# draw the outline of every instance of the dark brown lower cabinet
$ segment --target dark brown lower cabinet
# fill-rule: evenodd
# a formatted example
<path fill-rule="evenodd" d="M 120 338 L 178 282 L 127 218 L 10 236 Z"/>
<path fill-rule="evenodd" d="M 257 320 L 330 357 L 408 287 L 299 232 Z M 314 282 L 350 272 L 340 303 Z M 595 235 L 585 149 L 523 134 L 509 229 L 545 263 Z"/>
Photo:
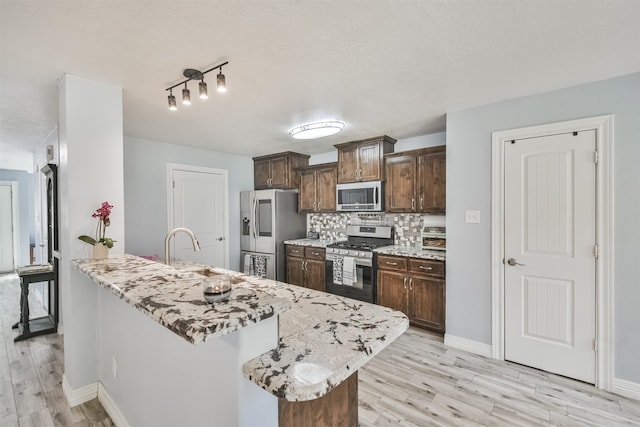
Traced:
<path fill-rule="evenodd" d="M 430 260 L 382 255 L 377 255 L 377 292 L 378 304 L 401 311 L 407 315 L 412 325 L 422 327 L 438 333 L 445 334 L 445 290 L 444 261 Z"/>
<path fill-rule="evenodd" d="M 287 245 L 287 257 L 286 261 L 287 271 L 287 283 L 288 283 L 320 291 L 325 291 L 325 248 L 297 246 L 298 245 Z"/>

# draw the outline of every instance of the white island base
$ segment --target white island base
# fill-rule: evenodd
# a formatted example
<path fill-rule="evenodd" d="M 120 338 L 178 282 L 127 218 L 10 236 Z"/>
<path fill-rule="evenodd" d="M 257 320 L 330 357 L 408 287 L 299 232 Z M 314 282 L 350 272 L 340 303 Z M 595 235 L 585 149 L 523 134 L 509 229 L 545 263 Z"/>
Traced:
<path fill-rule="evenodd" d="M 276 347 L 278 340 L 278 315 L 219 337 L 212 338 L 198 345 L 194 345 L 167 329 L 159 327 L 158 323 L 87 278 L 82 276 L 86 286 L 97 288 L 97 372 L 100 385 L 100 399 L 118 426 L 278 426 L 278 399 L 244 377 L 242 367 L 244 363 Z"/>

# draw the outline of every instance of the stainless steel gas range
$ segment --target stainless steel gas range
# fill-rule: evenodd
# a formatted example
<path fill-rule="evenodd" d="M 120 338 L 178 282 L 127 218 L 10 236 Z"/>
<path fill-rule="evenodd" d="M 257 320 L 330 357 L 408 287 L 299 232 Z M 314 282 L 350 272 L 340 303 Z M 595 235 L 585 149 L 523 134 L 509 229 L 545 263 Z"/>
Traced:
<path fill-rule="evenodd" d="M 326 251 L 326 292 L 372 303 L 376 303 L 376 285 L 375 270 L 373 264 L 373 249 L 393 244 L 393 228 L 389 226 L 378 225 L 374 226 L 366 225 L 347 225 L 347 232 L 348 240 L 328 245 Z"/>

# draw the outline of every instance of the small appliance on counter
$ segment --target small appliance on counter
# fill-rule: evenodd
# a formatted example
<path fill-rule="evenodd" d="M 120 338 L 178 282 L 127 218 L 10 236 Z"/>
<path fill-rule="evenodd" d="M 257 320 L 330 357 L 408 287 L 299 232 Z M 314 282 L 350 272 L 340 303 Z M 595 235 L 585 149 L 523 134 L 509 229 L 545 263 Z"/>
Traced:
<path fill-rule="evenodd" d="M 445 227 L 424 226 L 421 233 L 422 247 L 423 250 L 433 250 L 446 251 L 446 232 Z"/>

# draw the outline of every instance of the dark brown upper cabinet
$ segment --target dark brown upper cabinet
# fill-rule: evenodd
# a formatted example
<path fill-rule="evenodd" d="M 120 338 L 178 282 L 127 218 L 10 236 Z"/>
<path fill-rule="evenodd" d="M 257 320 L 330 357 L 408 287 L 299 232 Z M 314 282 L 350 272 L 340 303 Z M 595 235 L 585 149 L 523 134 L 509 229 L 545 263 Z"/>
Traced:
<path fill-rule="evenodd" d="M 385 154 L 393 152 L 393 145 L 397 140 L 385 135 L 358 141 L 354 141 L 335 145 L 338 150 L 338 168 L 337 183 L 346 183 L 364 181 L 385 181 L 384 158 Z"/>
<path fill-rule="evenodd" d="M 385 169 L 386 173 L 385 194 L 385 211 L 390 212 L 444 214 L 446 210 L 446 146 L 438 146 L 421 149 L 385 155 Z"/>
<path fill-rule="evenodd" d="M 337 163 L 328 163 L 326 164 L 316 165 L 298 169 L 300 176 L 299 199 L 299 213 L 328 212 L 336 212 L 336 191 L 337 169 Z"/>
<path fill-rule="evenodd" d="M 256 190 L 265 189 L 297 189 L 300 182 L 300 178 L 299 173 L 294 169 L 308 165 L 309 157 L 308 155 L 292 152 L 284 152 L 265 156 L 254 157 L 254 187 Z"/>

